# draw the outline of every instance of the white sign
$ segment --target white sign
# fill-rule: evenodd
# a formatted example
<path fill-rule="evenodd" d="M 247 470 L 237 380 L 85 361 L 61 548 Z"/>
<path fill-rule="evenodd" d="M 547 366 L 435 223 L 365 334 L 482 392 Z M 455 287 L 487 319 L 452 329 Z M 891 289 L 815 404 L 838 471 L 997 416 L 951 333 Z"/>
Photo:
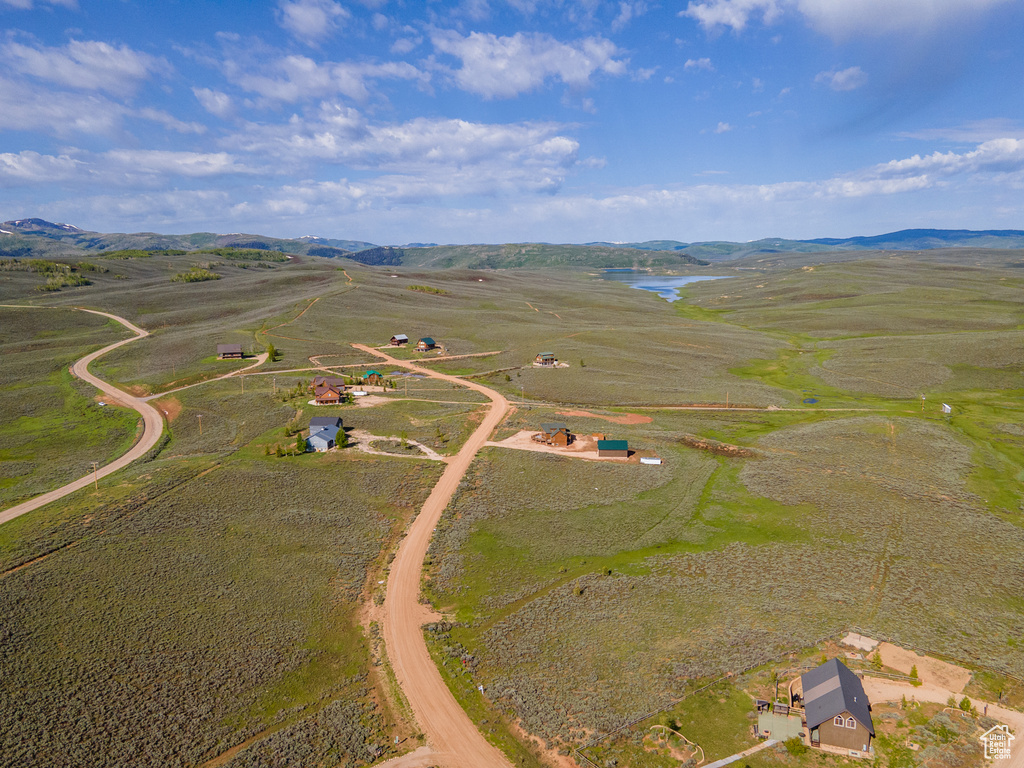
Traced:
<path fill-rule="evenodd" d="M 1003 724 L 999 724 L 990 729 L 979 737 L 984 744 L 985 758 L 995 760 L 1006 759 L 1010 759 L 1011 741 L 1016 738 L 1010 731 L 1009 726 Z"/>

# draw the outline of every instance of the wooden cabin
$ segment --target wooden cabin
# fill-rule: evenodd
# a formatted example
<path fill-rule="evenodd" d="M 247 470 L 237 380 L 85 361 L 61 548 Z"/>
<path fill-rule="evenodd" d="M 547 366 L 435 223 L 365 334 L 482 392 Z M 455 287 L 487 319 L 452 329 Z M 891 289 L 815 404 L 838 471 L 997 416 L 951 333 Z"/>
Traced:
<path fill-rule="evenodd" d="M 383 386 L 385 382 L 384 376 L 378 371 L 370 369 L 363 377 L 364 382 L 372 385 Z"/>
<path fill-rule="evenodd" d="M 389 346 L 396 347 L 400 347 L 406 345 L 409 341 L 409 337 L 405 334 L 397 334 L 392 336 L 389 343 Z"/>
<path fill-rule="evenodd" d="M 860 679 L 838 659 L 832 659 L 801 676 L 802 696 L 805 709 L 805 722 L 811 746 L 834 752 L 843 752 L 852 756 L 866 756 L 870 754 L 871 741 L 875 734 L 870 712 L 870 704 Z"/>
<path fill-rule="evenodd" d="M 532 439 L 537 442 L 549 445 L 561 447 L 567 447 L 574 439 L 567 426 L 563 423 L 543 423 L 541 426 L 541 432 L 533 435 Z"/>
<path fill-rule="evenodd" d="M 324 386 L 314 389 L 314 402 L 318 405 L 323 405 L 340 404 L 342 397 L 342 393 L 330 386 Z"/>
<path fill-rule="evenodd" d="M 598 457 L 604 457 L 627 458 L 629 454 L 628 445 L 628 441 L 624 440 L 609 440 L 606 439 L 597 441 L 598 453 Z"/>
<path fill-rule="evenodd" d="M 418 340 L 416 347 L 417 351 L 426 351 L 435 349 L 437 346 L 436 342 L 431 337 L 424 337 Z"/>
<path fill-rule="evenodd" d="M 312 381 L 310 385 L 310 389 L 314 390 L 321 387 L 330 387 L 335 389 L 340 392 L 345 392 L 346 386 L 344 378 L 338 377 L 330 377 L 321 375 L 313 376 Z"/>
<path fill-rule="evenodd" d="M 544 367 L 555 367 L 558 362 L 553 353 L 549 352 L 542 352 L 537 355 L 533 364 Z"/>
<path fill-rule="evenodd" d="M 217 354 L 219 359 L 243 359 L 242 344 L 217 344 Z"/>

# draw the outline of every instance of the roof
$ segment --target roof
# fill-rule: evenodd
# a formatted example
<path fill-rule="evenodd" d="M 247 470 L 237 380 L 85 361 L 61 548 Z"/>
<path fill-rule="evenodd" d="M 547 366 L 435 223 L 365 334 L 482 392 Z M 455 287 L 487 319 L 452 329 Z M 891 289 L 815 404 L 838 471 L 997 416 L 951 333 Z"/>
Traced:
<path fill-rule="evenodd" d="M 428 337 L 424 337 L 419 340 L 419 341 L 425 343 L 429 345 L 435 345 L 436 343 L 432 338 Z"/>
<path fill-rule="evenodd" d="M 371 369 L 366 372 L 365 377 L 368 377 L 374 375 L 381 377 L 383 377 L 383 374 L 382 374 L 378 371 Z"/>
<path fill-rule="evenodd" d="M 342 426 L 342 417 L 320 416 L 315 416 L 310 419 L 309 427 L 312 433 L 323 427 L 333 427 L 339 430 Z"/>
<path fill-rule="evenodd" d="M 598 440 L 597 443 L 598 450 L 628 450 L 628 440 Z"/>
<path fill-rule="evenodd" d="M 542 423 L 541 430 L 546 433 L 555 433 L 564 430 L 568 433 L 568 428 L 566 424 L 562 423 L 553 422 L 549 423 Z"/>
<path fill-rule="evenodd" d="M 547 358 L 549 357 L 552 358 L 554 357 L 554 354 L 550 352 L 542 352 L 538 354 L 538 357 Z"/>
<path fill-rule="evenodd" d="M 395 334 L 392 338 L 399 341 L 403 340 L 408 341 L 408 336 L 405 334 Z"/>
<path fill-rule="evenodd" d="M 339 430 L 337 427 L 329 426 L 325 426 L 315 430 L 311 430 L 309 441 L 322 442 L 327 443 L 331 441 L 335 441 Z"/>
<path fill-rule="evenodd" d="M 874 736 L 874 729 L 870 714 L 869 702 L 860 679 L 839 660 L 834 658 L 806 673 L 801 677 L 806 719 L 808 728 L 813 729 L 843 712 L 848 712 Z"/>
<path fill-rule="evenodd" d="M 314 397 L 318 399 L 325 399 L 333 396 L 334 397 L 340 399 L 341 396 L 337 389 L 333 387 L 324 385 L 326 386 L 318 386 L 314 388 Z"/>
<path fill-rule="evenodd" d="M 217 354 L 234 353 L 242 354 L 242 344 L 217 344 Z"/>

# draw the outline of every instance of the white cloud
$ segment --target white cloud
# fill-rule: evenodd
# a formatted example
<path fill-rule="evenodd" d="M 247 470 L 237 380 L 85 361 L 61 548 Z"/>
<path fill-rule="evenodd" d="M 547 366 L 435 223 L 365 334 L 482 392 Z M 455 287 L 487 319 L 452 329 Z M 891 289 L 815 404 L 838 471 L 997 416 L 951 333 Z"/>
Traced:
<path fill-rule="evenodd" d="M 31 10 L 34 6 L 33 0 L 0 0 L 0 4 L 23 10 Z M 71 9 L 78 9 L 77 0 L 44 0 L 45 3 L 65 7 Z"/>
<path fill-rule="evenodd" d="M 552 191 L 558 188 L 578 161 L 579 142 L 560 133 L 561 125 L 546 123 L 487 124 L 451 119 L 418 118 L 404 123 L 373 124 L 356 110 L 327 103 L 316 117 L 307 121 L 294 115 L 285 125 L 249 125 L 243 132 L 227 140 L 229 148 L 278 162 L 283 159 L 293 165 L 335 163 L 361 170 L 373 170 L 390 174 L 390 182 L 376 181 L 391 190 L 388 194 L 399 196 L 395 189 L 412 190 L 434 189 L 440 194 L 453 194 L 456 189 L 483 195 L 513 190 Z"/>
<path fill-rule="evenodd" d="M 126 113 L 125 107 L 98 94 L 51 92 L 0 78 L 0 129 L 23 130 L 36 130 L 63 137 L 76 133 L 110 135 L 117 129 Z"/>
<path fill-rule="evenodd" d="M 112 164 L 135 174 L 170 176 L 182 176 L 195 178 L 254 172 L 254 170 L 240 163 L 231 155 L 225 152 L 213 153 L 204 153 L 181 151 L 147 150 L 135 150 L 119 149 L 103 153 L 103 162 Z"/>
<path fill-rule="evenodd" d="M 683 66 L 685 71 L 695 70 L 714 71 L 714 68 L 710 59 L 705 57 L 698 59 L 688 59 Z"/>
<path fill-rule="evenodd" d="M 601 37 L 592 37 L 570 43 L 563 43 L 546 34 L 518 32 L 510 37 L 474 32 L 464 37 L 453 31 L 436 31 L 431 40 L 437 50 L 460 59 L 463 65 L 454 72 L 455 83 L 462 89 L 489 98 L 508 98 L 539 88 L 549 78 L 555 78 L 572 87 L 579 88 L 587 87 L 594 72 L 602 72 L 612 75 L 624 74 L 627 61 L 613 58 L 620 53 L 614 43 Z"/>
<path fill-rule="evenodd" d="M 944 25 L 975 17 L 1000 4 L 1014 2 L 1012 0 L 873 0 L 692 0 L 680 15 L 696 19 L 704 28 L 730 27 L 738 33 L 751 21 L 759 19 L 767 25 L 774 23 L 785 10 L 793 10 L 801 14 L 812 27 L 835 38 L 842 38 L 854 34 L 877 35 Z"/>
<path fill-rule="evenodd" d="M 153 71 L 169 68 L 166 62 L 146 54 L 134 51 L 126 46 L 116 47 L 101 41 L 73 41 L 63 48 L 36 47 L 10 42 L 0 47 L 0 58 L 12 71 L 82 90 L 100 90 L 117 95 L 135 91 L 140 82 L 148 78 Z"/>
<path fill-rule="evenodd" d="M 854 90 L 861 87 L 867 83 L 868 77 L 858 65 L 839 71 L 826 71 L 818 73 L 815 78 L 815 83 L 824 84 L 835 91 L 841 92 Z"/>
<path fill-rule="evenodd" d="M 714 133 L 719 134 L 725 133 L 734 130 L 733 126 L 726 122 L 719 122 L 717 126 L 714 130 Z"/>
<path fill-rule="evenodd" d="M 973 121 L 957 126 L 923 129 L 901 133 L 900 137 L 931 141 L 947 141 L 973 143 L 979 143 L 998 138 L 1024 138 L 1024 126 L 1005 118 L 990 119 Z"/>
<path fill-rule="evenodd" d="M 210 113 L 221 118 L 228 118 L 234 115 L 234 105 L 231 97 L 220 91 L 207 88 L 192 88 L 193 92 L 200 104 Z"/>
<path fill-rule="evenodd" d="M 246 71 L 231 61 L 227 67 L 229 77 L 245 90 L 256 93 L 271 102 L 293 103 L 313 98 L 322 98 L 341 94 L 360 101 L 368 99 L 370 95 L 368 83 L 380 79 L 400 79 L 418 81 L 425 86 L 429 81 L 430 75 L 407 63 L 401 62 L 368 63 L 360 62 L 317 62 L 305 56 L 291 55 L 271 61 L 262 72 Z"/>
<path fill-rule="evenodd" d="M 66 155 L 54 156 L 44 155 L 31 151 L 25 151 L 18 153 L 0 153 L 0 177 L 5 184 L 24 183 L 43 183 L 66 180 L 74 177 L 82 166 L 81 162 Z"/>
<path fill-rule="evenodd" d="M 159 123 L 170 130 L 180 133 L 187 134 L 201 134 L 205 133 L 207 129 L 205 125 L 195 122 L 185 122 L 178 119 L 164 111 L 146 107 L 141 109 L 137 112 L 138 116 L 144 119 Z"/>
<path fill-rule="evenodd" d="M 611 31 L 616 32 L 621 31 L 634 19 L 644 14 L 647 10 L 647 6 L 645 2 L 629 2 L 619 1 L 619 14 L 611 24 Z"/>
<path fill-rule="evenodd" d="M 277 17 L 279 25 L 295 37 L 311 44 L 322 40 L 334 33 L 338 27 L 338 22 L 347 20 L 351 15 L 349 11 L 333 0 L 280 0 L 278 7 Z"/>

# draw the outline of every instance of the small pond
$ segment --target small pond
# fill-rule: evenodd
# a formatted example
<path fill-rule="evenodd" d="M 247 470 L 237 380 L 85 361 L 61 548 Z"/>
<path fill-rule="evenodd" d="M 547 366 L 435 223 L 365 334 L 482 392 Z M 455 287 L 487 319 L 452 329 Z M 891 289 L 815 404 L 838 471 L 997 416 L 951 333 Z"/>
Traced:
<path fill-rule="evenodd" d="M 642 272 L 619 270 L 602 272 L 602 279 L 625 283 L 635 288 L 653 292 L 670 302 L 680 299 L 678 289 L 690 283 L 709 280 L 727 279 L 727 276 L 682 276 L 652 275 Z"/>

